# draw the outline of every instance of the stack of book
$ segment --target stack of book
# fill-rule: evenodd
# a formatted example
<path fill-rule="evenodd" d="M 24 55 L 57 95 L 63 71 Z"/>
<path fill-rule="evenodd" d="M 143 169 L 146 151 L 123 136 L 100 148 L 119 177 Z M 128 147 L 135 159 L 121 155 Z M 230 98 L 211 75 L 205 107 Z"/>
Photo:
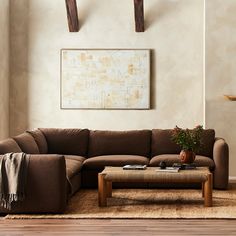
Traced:
<path fill-rule="evenodd" d="M 175 173 L 179 172 L 180 168 L 181 167 L 167 167 L 163 169 L 159 167 L 159 168 L 156 169 L 157 172 L 170 172 Z"/>
<path fill-rule="evenodd" d="M 189 170 L 196 169 L 196 164 L 195 163 L 189 164 L 175 163 L 174 162 L 173 167 L 177 167 L 181 169 L 182 170 Z"/>
<path fill-rule="evenodd" d="M 171 166 L 173 167 L 160 168 L 160 167 L 155 171 L 162 172 L 173 172 L 175 173 L 180 171 L 178 170 L 189 170 L 196 169 L 196 164 L 192 163 L 193 164 L 185 164 L 179 163 L 175 163 Z"/>

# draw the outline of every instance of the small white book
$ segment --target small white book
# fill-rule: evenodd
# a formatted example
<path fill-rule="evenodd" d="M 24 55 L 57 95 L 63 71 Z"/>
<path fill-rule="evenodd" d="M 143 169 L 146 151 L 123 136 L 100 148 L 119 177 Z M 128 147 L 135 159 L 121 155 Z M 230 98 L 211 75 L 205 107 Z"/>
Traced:
<path fill-rule="evenodd" d="M 169 173 L 175 173 L 179 172 L 180 168 L 178 167 L 166 167 L 165 169 L 157 168 L 156 171 L 159 172 L 169 172 L 167 173 L 171 172 Z"/>
<path fill-rule="evenodd" d="M 122 167 L 124 168 L 122 169 L 127 170 L 145 170 L 147 166 L 145 165 L 126 165 Z"/>

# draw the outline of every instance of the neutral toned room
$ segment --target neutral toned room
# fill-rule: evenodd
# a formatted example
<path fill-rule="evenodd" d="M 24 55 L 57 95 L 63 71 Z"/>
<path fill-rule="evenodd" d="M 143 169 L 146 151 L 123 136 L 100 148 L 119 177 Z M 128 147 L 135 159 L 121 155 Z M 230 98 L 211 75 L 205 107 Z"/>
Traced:
<path fill-rule="evenodd" d="M 0 235 L 184 235 L 236 235 L 236 78 L 236 0 L 52 0 L 0 0 L 0 201 Z"/>

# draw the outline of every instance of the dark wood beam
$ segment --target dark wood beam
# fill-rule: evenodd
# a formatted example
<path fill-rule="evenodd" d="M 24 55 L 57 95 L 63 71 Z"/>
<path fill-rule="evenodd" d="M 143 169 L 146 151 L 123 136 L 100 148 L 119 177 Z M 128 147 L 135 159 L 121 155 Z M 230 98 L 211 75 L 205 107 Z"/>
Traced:
<path fill-rule="evenodd" d="M 72 32 L 78 32 L 79 30 L 79 24 L 77 8 L 76 0 L 65 0 L 66 4 L 67 14 L 68 23 L 69 31 Z"/>
<path fill-rule="evenodd" d="M 143 0 L 134 0 L 134 7 L 135 23 L 135 28 L 136 32 L 144 32 L 144 13 Z"/>

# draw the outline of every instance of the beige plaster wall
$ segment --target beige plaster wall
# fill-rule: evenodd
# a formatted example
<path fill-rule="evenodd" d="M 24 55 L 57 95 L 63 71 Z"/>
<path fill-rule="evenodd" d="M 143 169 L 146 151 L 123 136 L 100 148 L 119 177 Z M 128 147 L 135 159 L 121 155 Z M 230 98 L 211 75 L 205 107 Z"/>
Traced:
<path fill-rule="evenodd" d="M 1 34 L 0 39 L 0 141 L 8 136 L 9 128 L 9 121 L 8 123 L 9 117 L 9 84 L 8 80 L 9 72 L 9 0 L 0 0 L 0 30 Z"/>
<path fill-rule="evenodd" d="M 152 128 L 158 127 L 163 128 L 177 125 L 189 127 L 203 123 L 203 5 L 203 0 L 151 0 L 145 1 L 145 9 L 146 31 L 142 33 L 134 33 L 133 1 L 121 0 L 82 0 L 78 1 L 80 23 L 80 31 L 76 33 L 68 33 L 64 1 L 36 0 L 32 1 L 22 0 L 11 0 L 12 13 L 11 20 L 11 55 L 12 59 L 11 86 L 11 134 L 17 134 L 28 128 L 41 127 L 87 127 L 91 129 L 110 129 L 114 130 Z M 151 91 L 152 109 L 143 111 L 127 110 L 60 110 L 60 48 L 145 48 L 152 49 L 152 76 L 151 81 L 152 87 Z"/>
<path fill-rule="evenodd" d="M 206 3 L 206 127 L 214 127 L 218 136 L 224 137 L 229 144 L 230 148 L 230 176 L 236 176 L 236 102 L 231 102 L 224 99 L 223 94 L 231 94 L 236 95 L 236 37 L 236 0 L 207 0 Z"/>

